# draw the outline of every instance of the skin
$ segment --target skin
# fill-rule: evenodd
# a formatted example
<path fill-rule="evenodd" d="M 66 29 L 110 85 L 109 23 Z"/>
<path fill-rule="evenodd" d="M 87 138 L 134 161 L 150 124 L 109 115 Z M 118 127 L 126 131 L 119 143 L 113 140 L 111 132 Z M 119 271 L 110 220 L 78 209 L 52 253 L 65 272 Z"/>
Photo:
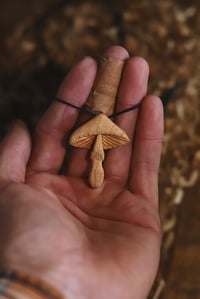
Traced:
<path fill-rule="evenodd" d="M 88 154 L 87 150 L 73 149 L 69 154 L 63 146 L 63 141 L 77 121 L 82 122 L 84 117 L 79 117 L 78 112 L 73 108 L 54 102 L 39 121 L 32 139 L 25 125 L 20 121 L 16 121 L 0 145 L 0 266 L 13 269 L 18 269 L 42 278 L 62 292 L 66 298 L 87 299 L 122 299 L 143 299 L 147 297 L 156 275 L 159 262 L 161 235 L 158 207 L 158 174 L 163 135 L 163 110 L 161 100 L 155 96 L 146 96 L 149 69 L 146 61 L 139 57 L 130 57 L 125 49 L 119 46 L 114 46 L 106 51 L 104 55 L 126 60 L 118 95 L 117 112 L 142 101 L 140 112 L 135 110 L 120 116 L 115 121 L 127 134 L 131 141 L 125 145 L 108 151 L 104 162 L 105 178 L 103 185 L 96 189 L 91 189 L 87 184 L 88 164 Z M 75 66 L 64 80 L 58 92 L 59 97 L 80 106 L 85 102 L 94 81 L 97 69 L 96 61 L 87 56 Z M 65 154 L 69 157 L 65 175 L 58 175 Z"/>

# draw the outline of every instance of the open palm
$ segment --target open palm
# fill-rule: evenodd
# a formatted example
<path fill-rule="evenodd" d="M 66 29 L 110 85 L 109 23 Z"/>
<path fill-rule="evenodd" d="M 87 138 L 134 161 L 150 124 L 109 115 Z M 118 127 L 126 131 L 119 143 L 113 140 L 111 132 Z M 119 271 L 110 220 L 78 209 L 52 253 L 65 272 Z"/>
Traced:
<path fill-rule="evenodd" d="M 58 174 L 65 155 L 63 141 L 66 135 L 76 123 L 78 115 L 77 111 L 59 103 L 53 103 L 38 124 L 32 144 L 25 126 L 20 122 L 16 123 L 2 142 L 0 150 L 0 260 L 0 265 L 7 268 L 23 270 L 43 278 L 59 289 L 68 298 L 97 299 L 110 298 L 146 298 L 155 277 L 159 260 L 160 238 L 160 227 L 158 211 L 158 184 L 157 180 L 163 131 L 163 114 L 161 101 L 156 96 L 145 96 L 148 78 L 148 64 L 140 57 L 129 58 L 126 50 L 118 46 L 106 50 L 105 56 L 112 56 L 126 61 L 118 96 L 117 111 L 122 110 L 142 101 L 140 113 L 133 111 L 117 118 L 116 122 L 128 135 L 131 141 L 125 145 L 107 152 L 104 164 L 105 180 L 100 188 L 92 189 L 87 185 L 88 162 L 88 151 L 73 149 L 70 153 L 65 176 Z M 85 101 L 93 84 L 97 68 L 96 62 L 91 58 L 87 57 L 74 67 L 59 89 L 59 97 L 81 106 Z"/>

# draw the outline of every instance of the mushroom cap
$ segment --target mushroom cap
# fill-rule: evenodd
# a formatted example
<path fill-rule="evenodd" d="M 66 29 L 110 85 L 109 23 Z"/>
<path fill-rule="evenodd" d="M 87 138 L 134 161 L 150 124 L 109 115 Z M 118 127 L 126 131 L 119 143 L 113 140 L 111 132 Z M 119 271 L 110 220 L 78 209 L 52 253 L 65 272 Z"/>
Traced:
<path fill-rule="evenodd" d="M 105 115 L 104 114 L 100 114 L 90 120 L 86 123 L 73 132 L 69 140 L 70 144 L 76 147 L 83 148 L 87 148 L 85 149 L 91 148 L 95 140 L 97 135 L 102 135 L 102 139 L 103 147 L 104 149 L 108 149 L 122 145 L 128 142 L 129 140 L 127 134 L 114 123 Z"/>

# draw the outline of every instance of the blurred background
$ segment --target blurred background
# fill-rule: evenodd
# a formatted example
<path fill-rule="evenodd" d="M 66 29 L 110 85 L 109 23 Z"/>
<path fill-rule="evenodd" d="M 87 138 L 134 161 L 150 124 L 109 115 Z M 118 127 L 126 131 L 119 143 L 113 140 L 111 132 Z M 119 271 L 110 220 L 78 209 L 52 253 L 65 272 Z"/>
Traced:
<path fill-rule="evenodd" d="M 160 194 L 160 210 L 163 232 L 163 239 L 159 272 L 149 299 L 200 299 L 200 197 L 199 178 L 200 156 L 200 66 L 199 62 L 200 54 L 200 17 L 199 13 L 200 5 L 197 0 L 139 0 L 92 1 L 34 0 L 1 0 L 0 7 L 0 139 L 6 132 L 11 122 L 17 118 L 24 119 L 31 131 L 43 112 L 50 104 L 55 95 L 61 81 L 70 68 L 80 59 L 86 55 L 91 55 L 95 57 L 108 47 L 114 44 L 119 44 L 125 46 L 131 55 L 139 55 L 145 58 L 150 66 L 149 92 L 161 96 L 165 109 L 165 134 L 159 180 Z"/>

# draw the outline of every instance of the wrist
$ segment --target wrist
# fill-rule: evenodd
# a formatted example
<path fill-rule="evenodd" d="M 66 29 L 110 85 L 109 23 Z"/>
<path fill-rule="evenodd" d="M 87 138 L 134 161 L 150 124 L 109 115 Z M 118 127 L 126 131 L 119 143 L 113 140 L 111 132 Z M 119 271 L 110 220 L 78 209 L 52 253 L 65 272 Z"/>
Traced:
<path fill-rule="evenodd" d="M 19 271 L 4 270 L 0 270 L 0 298 L 5 298 L 22 299 L 20 298 L 29 299 L 64 299 L 64 296 L 57 290 L 52 286 L 43 280 L 35 276 Z"/>
<path fill-rule="evenodd" d="M 59 258 L 56 258 L 56 263 L 52 263 L 52 261 L 44 261 L 44 259 L 34 258 L 27 259 L 26 255 L 17 254 L 17 257 L 12 254 L 8 256 L 4 255 L 2 261 L 0 258 L 0 269 L 15 269 L 27 274 L 32 277 L 36 277 L 46 282 L 57 289 L 66 299 L 73 298 L 82 298 L 83 292 L 79 290 L 79 286 L 81 286 L 81 280 L 79 275 L 74 270 L 73 264 L 70 263 L 70 260 L 73 260 L 72 257 L 68 261 L 69 257 L 66 255 L 65 263 L 63 260 L 59 261 Z M 65 264 L 70 265 L 67 267 L 65 267 Z M 76 285 L 76 288 L 73 287 Z"/>

